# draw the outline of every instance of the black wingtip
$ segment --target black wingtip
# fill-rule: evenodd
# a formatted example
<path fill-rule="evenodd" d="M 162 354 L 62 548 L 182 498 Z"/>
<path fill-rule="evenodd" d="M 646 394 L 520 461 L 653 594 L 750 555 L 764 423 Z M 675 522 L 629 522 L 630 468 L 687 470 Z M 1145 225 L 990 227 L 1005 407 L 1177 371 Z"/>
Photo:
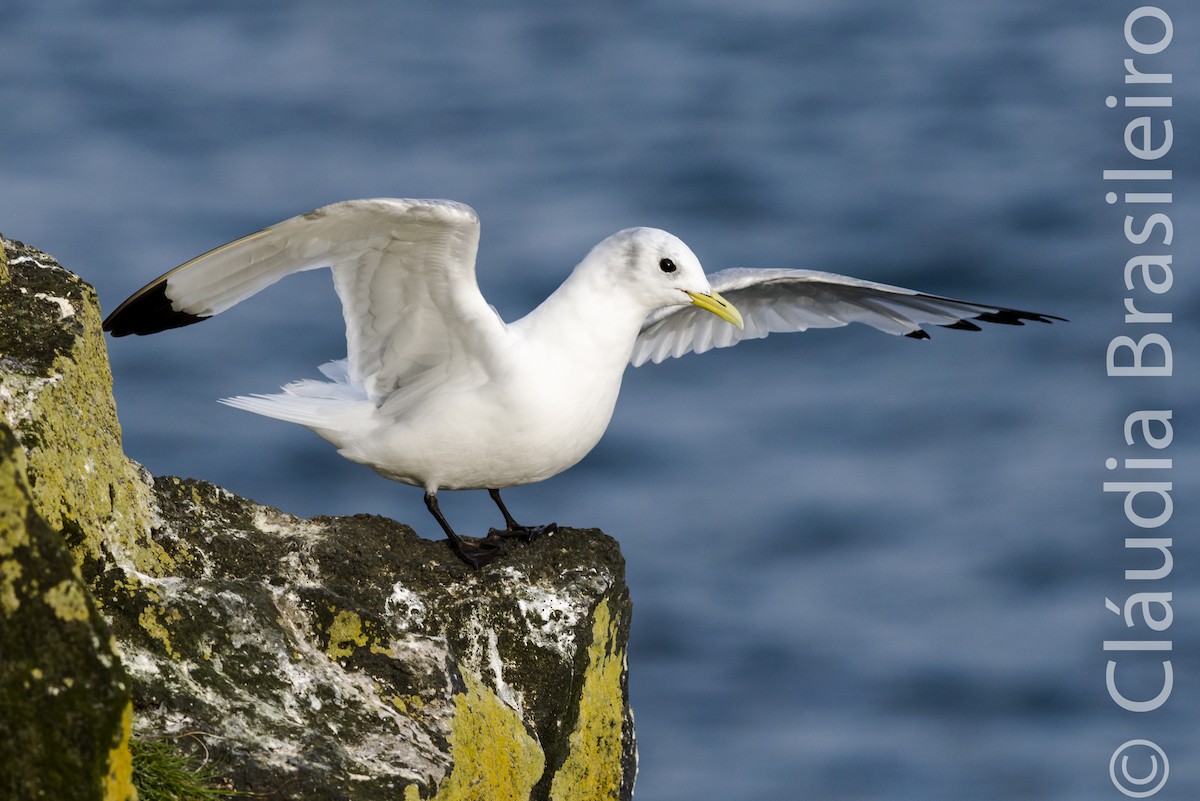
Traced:
<path fill-rule="evenodd" d="M 940 327 L 957 330 L 976 331 L 982 331 L 981 327 L 966 320 L 960 320 L 954 323 L 942 325 Z"/>
<path fill-rule="evenodd" d="M 166 281 L 161 281 L 144 288 L 119 306 L 103 323 L 103 329 L 116 337 L 131 335 L 147 335 L 174 328 L 182 327 L 206 320 L 208 316 L 199 316 L 175 310 L 166 294 Z"/>
<path fill-rule="evenodd" d="M 974 319 L 990 323 L 1010 325 L 1022 325 L 1026 322 L 1038 322 L 1050 324 L 1054 321 L 1066 322 L 1065 318 L 1043 314 L 1012 309 L 1000 309 L 994 312 L 987 312 L 977 315 Z"/>
<path fill-rule="evenodd" d="M 984 312 L 975 315 L 970 319 L 964 319 L 948 324 L 942 324 L 937 327 L 948 329 L 970 331 L 982 331 L 981 327 L 971 320 L 987 323 L 1021 326 L 1028 322 L 1038 322 L 1048 324 L 1055 322 L 1070 322 L 1066 318 L 1053 315 L 1006 308 L 999 308 L 994 311 Z M 914 339 L 929 339 L 930 335 L 923 330 L 917 330 L 904 335 Z"/>

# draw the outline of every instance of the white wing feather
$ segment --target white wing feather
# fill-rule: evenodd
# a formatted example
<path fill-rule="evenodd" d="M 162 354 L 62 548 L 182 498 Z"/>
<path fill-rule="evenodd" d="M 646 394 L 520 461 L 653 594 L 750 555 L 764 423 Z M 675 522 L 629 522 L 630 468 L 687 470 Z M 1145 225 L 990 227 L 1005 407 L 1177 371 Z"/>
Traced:
<path fill-rule="evenodd" d="M 145 333 L 206 318 L 226 310 L 290 274 L 323 267 L 332 267 L 335 287 L 342 303 L 347 335 L 347 363 L 335 378 L 359 390 L 365 398 L 378 403 L 400 386 L 416 382 L 428 385 L 431 371 L 469 381 L 489 363 L 490 350 L 504 324 L 480 294 L 474 273 L 479 234 L 478 218 L 470 207 L 449 201 L 374 199 L 340 202 L 285 221 L 197 257 L 147 285 L 113 314 L 105 324 L 117 333 Z"/>
<path fill-rule="evenodd" d="M 647 316 L 630 359 L 634 366 L 733 345 L 743 340 L 763 338 L 772 333 L 843 326 L 857 321 L 890 334 L 927 338 L 922 327 L 932 325 L 978 330 L 977 326 L 967 320 L 1021 325 L 1025 320 L 1048 322 L 1057 317 L 925 294 L 902 288 L 820 271 L 785 269 L 737 269 L 722 270 L 709 276 L 711 286 L 737 308 L 744 318 L 745 329 L 738 329 L 697 306 L 677 306 L 660 309 Z"/>

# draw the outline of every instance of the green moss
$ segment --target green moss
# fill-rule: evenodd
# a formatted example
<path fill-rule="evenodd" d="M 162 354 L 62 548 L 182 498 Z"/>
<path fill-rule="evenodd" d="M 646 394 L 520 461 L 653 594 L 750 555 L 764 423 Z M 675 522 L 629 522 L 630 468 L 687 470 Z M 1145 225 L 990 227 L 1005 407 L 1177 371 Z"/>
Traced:
<path fill-rule="evenodd" d="M 622 758 L 623 744 L 624 701 L 621 681 L 627 657 L 618 642 L 617 622 L 612 618 L 607 601 L 602 600 L 596 607 L 593 617 L 592 642 L 588 650 L 588 666 L 585 673 L 577 724 L 570 737 L 569 756 L 553 778 L 550 797 L 554 801 L 596 801 L 619 798 L 623 774 Z"/>
<path fill-rule="evenodd" d="M 435 801 L 526 801 L 545 769 L 545 759 L 539 744 L 530 736 L 517 712 L 506 705 L 478 679 L 468 673 L 463 673 L 466 692 L 455 696 L 455 709 L 450 740 L 454 766 L 450 775 L 439 788 Z"/>
<path fill-rule="evenodd" d="M 136 801 L 214 801 L 218 799 L 250 795 L 216 786 L 221 778 L 210 764 L 201 762 L 185 754 L 172 741 L 156 739 L 152 740 L 133 740 L 132 745 L 132 781 L 137 790 Z"/>

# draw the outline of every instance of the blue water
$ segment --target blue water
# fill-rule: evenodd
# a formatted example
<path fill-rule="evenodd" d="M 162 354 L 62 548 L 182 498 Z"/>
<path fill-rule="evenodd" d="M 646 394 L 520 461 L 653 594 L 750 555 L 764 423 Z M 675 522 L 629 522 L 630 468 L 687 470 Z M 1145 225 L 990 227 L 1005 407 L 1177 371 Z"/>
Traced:
<path fill-rule="evenodd" d="M 595 241 L 626 225 L 656 225 L 683 236 L 708 266 L 804 266 L 1067 316 L 1071 324 L 939 333 L 924 343 L 853 328 L 771 339 L 630 372 L 607 439 L 573 472 L 506 495 L 519 519 L 601 527 L 622 541 L 636 610 L 630 666 L 641 756 L 639 799 L 1122 799 L 1107 778 L 1111 753 L 1127 738 L 1152 738 L 1170 754 L 1170 780 L 1157 798 L 1200 798 L 1197 499 L 1198 295 L 1196 278 L 1198 14 L 1175 2 L 1175 41 L 1152 65 L 1173 72 L 1175 148 L 1158 166 L 1173 168 L 1175 283 L 1167 295 L 1138 294 L 1140 308 L 1173 312 L 1174 377 L 1152 380 L 1106 378 L 1103 351 L 1123 326 L 1124 205 L 1105 205 L 1101 170 L 1137 167 L 1121 141 L 1130 110 L 1105 108 L 1108 94 L 1123 94 L 1124 18 L 1138 3 L 769 0 L 566 4 L 238 2 L 7 2 L 0 10 L 0 232 L 48 250 L 95 285 L 107 310 L 151 277 L 213 246 L 329 201 L 370 196 L 451 197 L 474 205 L 484 222 L 479 279 L 485 293 L 510 320 L 537 304 Z M 298 276 L 204 326 L 110 344 L 127 451 L 155 473 L 200 477 L 300 515 L 381 512 L 435 535 L 418 493 L 341 460 L 311 433 L 215 405 L 217 396 L 270 390 L 345 352 L 335 299 L 324 275 Z M 1154 587 L 1122 579 L 1139 562 L 1121 544 L 1146 533 L 1124 521 L 1119 497 L 1101 492 L 1106 457 L 1149 456 L 1122 443 L 1123 416 L 1138 408 L 1175 410 L 1173 520 L 1157 532 L 1174 538 L 1174 573 Z M 1174 691 L 1158 712 L 1120 711 L 1105 693 L 1103 640 L 1135 637 L 1103 605 L 1139 590 L 1172 591 Z M 465 532 L 494 523 L 487 497 L 447 493 L 442 507 Z M 1154 694 L 1153 673 L 1129 670 L 1130 693 Z"/>

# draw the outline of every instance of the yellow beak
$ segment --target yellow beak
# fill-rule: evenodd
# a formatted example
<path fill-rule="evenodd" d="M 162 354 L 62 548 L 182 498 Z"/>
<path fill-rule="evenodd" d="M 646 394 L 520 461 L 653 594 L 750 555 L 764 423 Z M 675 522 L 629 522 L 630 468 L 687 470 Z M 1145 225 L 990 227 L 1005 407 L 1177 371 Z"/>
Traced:
<path fill-rule="evenodd" d="M 702 294 L 689 291 L 687 293 L 692 300 L 693 304 L 712 313 L 734 325 L 740 329 L 744 328 L 743 318 L 736 308 L 715 291 L 710 294 Z"/>

